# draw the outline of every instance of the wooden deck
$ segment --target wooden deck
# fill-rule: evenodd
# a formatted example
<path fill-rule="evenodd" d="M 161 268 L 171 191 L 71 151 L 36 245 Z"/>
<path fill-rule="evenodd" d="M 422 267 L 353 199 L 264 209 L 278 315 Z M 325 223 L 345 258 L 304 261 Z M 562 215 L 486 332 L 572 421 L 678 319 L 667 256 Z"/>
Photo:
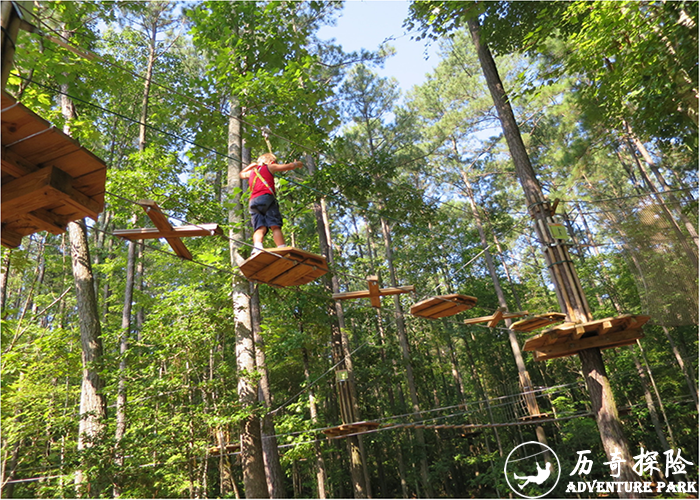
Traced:
<path fill-rule="evenodd" d="M 632 344 L 637 340 L 644 337 L 641 328 L 651 317 L 647 316 L 626 314 L 621 316 L 607 318 L 579 324 L 568 322 L 549 329 L 526 341 L 522 350 L 529 351 L 534 351 L 534 359 L 538 361 L 574 355 L 582 350 L 595 347 L 604 349 Z"/>
<path fill-rule="evenodd" d="M 259 282 L 281 287 L 286 287 L 306 284 L 327 273 L 329 269 L 325 258 L 293 247 L 278 247 L 261 252 L 247 259 L 240 267 L 245 277 L 250 281 Z"/>
<path fill-rule="evenodd" d="M 65 233 L 68 222 L 88 217 L 95 219 L 104 207 L 106 168 L 104 162 L 71 138 L 3 91 L 1 100 L 2 184 L 1 220 L 2 224 L 2 245 L 12 248 L 20 246 L 22 237 L 41 231 L 47 231 L 53 234 Z"/>
<path fill-rule="evenodd" d="M 476 297 L 457 294 L 449 294 L 436 296 L 423 300 L 411 306 L 410 313 L 415 316 L 431 319 L 438 319 L 444 317 L 452 316 L 472 308 L 478 302 Z"/>

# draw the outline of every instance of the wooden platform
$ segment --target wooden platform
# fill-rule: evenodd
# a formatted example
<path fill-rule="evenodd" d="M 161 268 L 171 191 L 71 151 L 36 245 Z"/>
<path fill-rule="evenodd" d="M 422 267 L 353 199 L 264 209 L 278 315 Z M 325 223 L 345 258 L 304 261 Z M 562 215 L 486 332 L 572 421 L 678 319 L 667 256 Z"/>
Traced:
<path fill-rule="evenodd" d="M 280 247 L 263 251 L 247 259 L 240 267 L 241 271 L 248 280 L 283 287 L 302 285 L 310 282 L 327 273 L 329 269 L 325 257 L 303 251 L 292 247 Z"/>
<path fill-rule="evenodd" d="M 534 359 L 537 361 L 573 355 L 582 350 L 595 347 L 604 349 L 632 344 L 637 340 L 644 337 L 641 328 L 651 317 L 647 316 L 626 314 L 621 316 L 608 318 L 577 324 L 568 322 L 547 330 L 525 342 L 523 350 L 528 351 L 534 351 Z"/>
<path fill-rule="evenodd" d="M 21 245 L 21 237 L 45 230 L 55 235 L 65 232 L 68 222 L 88 217 L 95 219 L 104 207 L 106 168 L 104 162 L 71 138 L 3 91 L 1 100 L 2 184 L 1 219 L 2 224 L 1 239 L 3 245 L 11 248 Z"/>
<path fill-rule="evenodd" d="M 337 427 L 333 427 L 322 431 L 328 438 L 336 438 L 377 429 L 380 425 L 378 422 L 366 421 L 348 424 L 344 424 Z"/>
<path fill-rule="evenodd" d="M 530 332 L 540 328 L 564 321 L 566 318 L 566 314 L 557 312 L 552 312 L 534 316 L 511 324 L 510 329 L 523 332 Z"/>
<path fill-rule="evenodd" d="M 487 323 L 487 326 L 491 328 L 495 327 L 502 319 L 507 319 L 525 316 L 529 313 L 527 311 L 523 311 L 514 313 L 509 313 L 497 310 L 493 315 L 468 319 L 464 320 L 464 324 L 470 324 Z"/>
<path fill-rule="evenodd" d="M 444 317 L 452 316 L 472 308 L 478 302 L 476 297 L 457 294 L 450 294 L 436 296 L 423 300 L 411 306 L 410 313 L 415 316 L 431 319 L 436 319 Z"/>

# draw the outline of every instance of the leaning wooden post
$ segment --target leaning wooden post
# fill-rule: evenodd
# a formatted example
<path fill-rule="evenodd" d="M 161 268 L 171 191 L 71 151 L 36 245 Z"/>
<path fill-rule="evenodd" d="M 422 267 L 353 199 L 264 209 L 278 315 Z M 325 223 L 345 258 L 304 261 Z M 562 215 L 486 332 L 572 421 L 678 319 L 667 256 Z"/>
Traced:
<path fill-rule="evenodd" d="M 531 164 L 510 104 L 488 46 L 481 41 L 479 21 L 475 18 L 467 20 L 468 27 L 506 138 L 518 178 L 522 186 L 528 206 L 528 210 L 534 221 L 537 234 L 544 251 L 546 261 L 562 312 L 566 313 L 570 322 L 585 323 L 593 318 L 566 245 L 552 237 L 548 229 L 548 224 L 551 220 L 551 208 L 544 196 Z M 625 461 L 620 466 L 620 481 L 634 481 L 636 476 L 631 468 L 634 463 L 625 437 L 599 347 L 593 347 L 579 351 L 583 372 L 591 398 L 592 406 L 604 448 L 610 461 L 615 453 Z"/>

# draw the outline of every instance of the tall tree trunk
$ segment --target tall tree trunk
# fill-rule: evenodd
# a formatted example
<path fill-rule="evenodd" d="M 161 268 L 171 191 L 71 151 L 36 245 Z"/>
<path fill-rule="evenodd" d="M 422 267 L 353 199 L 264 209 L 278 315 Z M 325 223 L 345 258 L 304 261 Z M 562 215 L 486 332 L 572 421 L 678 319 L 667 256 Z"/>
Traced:
<path fill-rule="evenodd" d="M 123 451 L 120 445 L 126 430 L 127 423 L 126 418 L 126 406 L 127 402 L 126 385 L 127 354 L 131 327 L 131 317 L 133 298 L 136 242 L 129 240 L 128 247 L 124 301 L 120 334 L 119 339 L 119 347 L 120 359 L 118 371 L 115 440 L 115 462 L 117 469 L 113 489 L 113 496 L 117 498 L 121 495 L 123 479 L 119 473 L 119 469 L 123 466 Z M 134 215 L 134 222 L 138 218 Z"/>
<path fill-rule="evenodd" d="M 356 421 L 359 417 L 354 399 L 354 378 L 351 361 L 346 354 L 347 344 L 347 339 L 343 339 L 344 319 L 342 306 L 338 300 L 327 309 L 331 331 L 332 357 L 333 362 L 336 366 L 336 372 L 347 371 L 348 376 L 346 380 L 336 380 L 336 385 L 343 423 L 350 423 Z M 369 494 L 364 471 L 365 465 L 363 460 L 358 436 L 350 436 L 345 438 L 350 459 L 350 469 L 353 488 L 354 498 L 368 498 Z M 327 223 L 327 217 L 324 212 L 321 200 L 316 200 L 314 204 L 314 212 L 319 240 L 320 253 L 326 257 L 329 266 L 333 266 L 333 254 L 330 239 L 330 228 Z M 341 289 L 336 275 L 329 273 L 323 277 L 324 286 L 329 293 L 338 293 Z M 312 175 L 315 171 L 315 162 L 312 156 L 306 155 L 306 165 Z"/>
<path fill-rule="evenodd" d="M 103 440 L 106 423 L 106 398 L 103 393 L 104 383 L 101 375 L 103 367 L 103 353 L 100 321 L 89 249 L 86 223 L 82 220 L 68 223 L 67 227 L 70 243 L 70 251 L 75 288 L 80 331 L 83 369 L 81 390 L 77 448 L 79 452 L 98 444 Z M 75 481 L 78 496 L 99 496 L 104 485 L 101 477 L 101 467 L 97 467 L 98 472 L 88 479 L 82 467 L 94 466 L 99 464 L 82 463 L 76 472 Z M 66 118 L 65 133 L 70 136 L 70 122 L 76 115 L 72 101 L 67 97 L 68 85 L 63 83 L 61 99 L 62 114 Z"/>
<path fill-rule="evenodd" d="M 278 445 L 272 416 L 269 412 L 272 404 L 271 393 L 269 385 L 269 373 L 267 369 L 264 347 L 264 341 L 260 333 L 260 301 L 258 285 L 251 283 L 251 311 L 255 345 L 256 365 L 260 376 L 258 400 L 267 410 L 261 421 L 261 435 L 263 456 L 268 490 L 271 498 L 286 498 L 283 473 L 278 452 Z"/>
<path fill-rule="evenodd" d="M 496 108 L 519 180 L 524 192 L 528 210 L 535 220 L 539 240 L 545 251 L 545 256 L 562 312 L 566 313 L 571 322 L 584 322 L 592 320 L 591 312 L 565 245 L 558 244 L 547 231 L 547 223 L 551 218 L 550 205 L 543 195 L 524 145 L 510 104 L 488 46 L 481 41 L 479 21 L 473 18 L 468 20 L 468 25 L 487 84 Z M 632 469 L 633 461 L 617 411 L 615 400 L 599 348 L 579 351 L 583 372 L 588 388 L 602 442 L 609 461 L 619 454 L 624 461 L 620 466 L 620 478 L 624 481 L 634 481 L 637 476 Z"/>
<path fill-rule="evenodd" d="M 472 187 L 466 172 L 462 168 L 460 171 L 475 222 L 484 252 L 484 256 L 494 287 L 501 308 L 507 311 L 508 306 L 492 256 L 490 251 L 482 221 L 481 215 L 478 209 Z M 508 327 L 508 337 L 510 345 L 518 371 L 519 380 L 529 415 L 538 416 L 541 412 L 533 391 L 534 390 L 529 373 L 526 368 L 518 340 L 515 331 Z M 541 444 L 548 445 L 544 429 L 541 425 L 536 425 L 536 437 Z M 510 327 L 512 319 L 505 319 L 506 326 Z M 455 153 L 457 153 L 455 145 Z"/>
<path fill-rule="evenodd" d="M 86 227 L 84 221 L 68 223 L 74 281 L 75 283 L 81 341 L 83 374 L 81 390 L 77 449 L 80 452 L 100 443 L 103 438 L 106 424 L 106 398 L 103 393 L 104 383 L 101 377 L 103 361 L 101 330 L 93 282 L 93 275 L 90 262 Z M 75 484 L 78 489 L 78 496 L 99 497 L 103 486 L 99 477 L 86 477 L 83 467 L 94 466 L 98 464 L 82 463 L 76 472 Z"/>
<path fill-rule="evenodd" d="M 420 419 L 420 408 L 410 355 L 410 351 L 404 319 L 399 296 L 394 294 L 394 313 L 398 336 L 402 354 L 402 358 L 406 375 L 406 379 L 415 419 Z M 429 471 L 425 438 L 423 429 L 416 428 L 415 433 L 420 463 L 420 476 L 426 496 L 430 498 L 434 497 L 429 477 Z M 389 226 L 384 218 L 380 218 L 381 228 L 385 246 L 385 251 L 391 286 L 397 288 L 398 282 L 393 263 L 392 239 Z"/>
<path fill-rule="evenodd" d="M 327 476 L 325 464 L 319 440 L 314 440 L 314 450 L 316 461 L 317 498 L 322 499 L 327 498 L 326 493 L 326 482 Z M 309 388 L 308 393 L 311 422 L 313 427 L 317 427 L 318 421 L 318 412 L 314 390 L 311 386 L 310 372 L 309 367 L 309 358 L 307 349 L 303 346 L 302 353 L 304 368 L 304 372 L 306 383 Z"/>
<path fill-rule="evenodd" d="M 236 359 L 238 374 L 238 393 L 239 403 L 249 414 L 244 418 L 240 432 L 241 459 L 245 494 L 247 498 L 269 498 L 262 448 L 260 419 L 255 412 L 258 405 L 258 389 L 255 376 L 257 370 L 254 337 L 251 320 L 249 282 L 241 275 L 237 273 L 232 278 L 232 297 L 235 326 Z M 244 221 L 242 217 L 241 194 L 234 194 L 236 189 L 241 190 L 242 184 L 239 174 L 242 168 L 242 144 L 241 109 L 236 99 L 232 97 L 228 133 L 228 163 L 227 186 L 229 201 L 234 206 L 229 210 L 230 236 L 230 254 L 232 267 L 239 267 L 245 259 L 240 253 L 240 241 L 245 239 Z"/>

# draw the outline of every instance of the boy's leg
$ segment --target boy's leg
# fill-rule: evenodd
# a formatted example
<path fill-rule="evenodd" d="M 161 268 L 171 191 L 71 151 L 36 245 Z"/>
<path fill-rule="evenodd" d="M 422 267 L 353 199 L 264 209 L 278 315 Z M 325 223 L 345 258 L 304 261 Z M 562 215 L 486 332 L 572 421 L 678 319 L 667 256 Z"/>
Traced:
<path fill-rule="evenodd" d="M 271 226 L 272 231 L 273 235 L 273 239 L 275 243 L 278 247 L 286 246 L 285 239 L 280 227 L 278 226 Z"/>
<path fill-rule="evenodd" d="M 267 232 L 267 227 L 263 226 L 255 230 L 253 236 L 253 243 L 254 249 L 263 249 L 263 239 Z"/>

